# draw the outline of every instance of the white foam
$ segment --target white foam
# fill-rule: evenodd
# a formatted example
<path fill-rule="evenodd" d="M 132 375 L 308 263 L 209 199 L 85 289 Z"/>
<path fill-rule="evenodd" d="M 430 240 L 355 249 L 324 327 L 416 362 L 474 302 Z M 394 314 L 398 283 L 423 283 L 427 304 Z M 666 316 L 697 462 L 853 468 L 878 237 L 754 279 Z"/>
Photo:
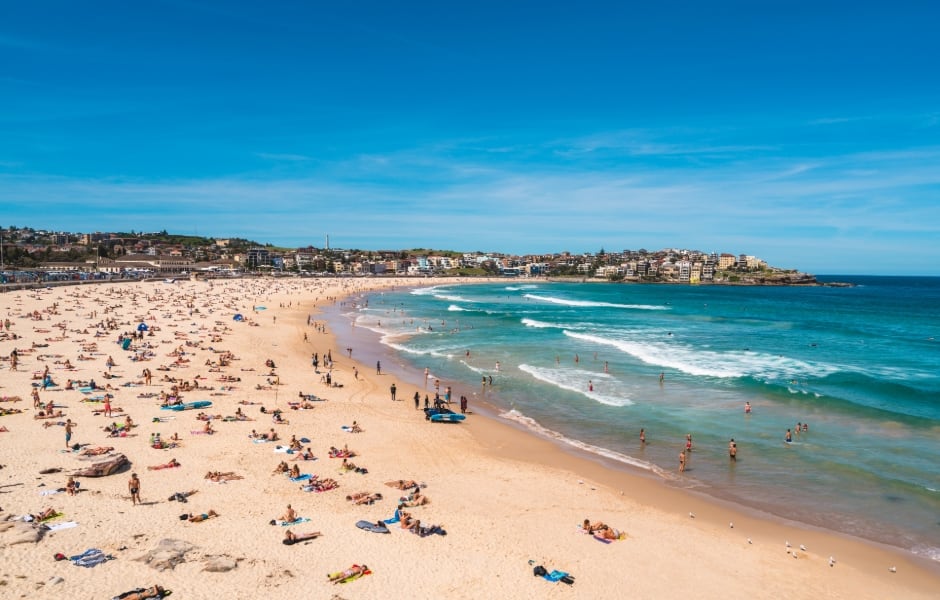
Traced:
<path fill-rule="evenodd" d="M 652 305 L 624 304 L 594 301 L 574 300 L 559 298 L 551 296 L 544 296 L 532 294 L 524 294 L 524 297 L 550 303 L 568 306 L 583 307 L 594 307 L 619 308 L 641 310 L 669 310 L 670 308 L 666 306 Z"/>
<path fill-rule="evenodd" d="M 527 318 L 523 318 L 521 321 L 522 324 L 528 327 L 537 328 L 564 328 L 564 325 L 550 323 Z"/>
<path fill-rule="evenodd" d="M 565 329 L 564 335 L 594 344 L 611 346 L 645 363 L 678 371 L 695 376 L 726 378 L 752 377 L 764 380 L 788 380 L 810 377 L 822 378 L 839 370 L 835 366 L 818 363 L 811 363 L 786 357 L 749 351 L 718 351 L 698 349 L 679 343 L 650 342 L 610 338 L 602 336 L 575 332 Z"/>
<path fill-rule="evenodd" d="M 421 296 L 424 295 L 433 295 L 440 286 L 430 286 L 432 287 L 420 288 L 411 289 L 410 294 L 413 295 Z"/>
<path fill-rule="evenodd" d="M 628 465 L 648 471 L 667 479 L 675 479 L 675 475 L 651 463 L 608 449 L 597 446 L 578 440 L 569 438 L 558 432 L 544 427 L 531 417 L 526 416 L 516 409 L 512 409 L 498 415 L 500 417 L 518 423 L 538 434 L 569 446 Z"/>
<path fill-rule="evenodd" d="M 934 546 L 930 546 L 923 544 L 912 547 L 911 551 L 915 554 L 919 556 L 925 557 L 933 561 L 940 562 L 940 548 Z"/>
<path fill-rule="evenodd" d="M 453 312 L 464 312 L 468 310 L 466 309 L 453 304 L 449 306 L 447 310 Z"/>
<path fill-rule="evenodd" d="M 620 389 L 617 380 L 608 374 L 576 369 L 541 368 L 521 363 L 518 369 L 541 381 L 562 389 L 583 395 L 585 397 L 602 404 L 619 407 L 632 405 L 633 403 L 624 391 Z M 596 382 L 594 391 L 590 391 L 587 387 L 588 380 Z"/>

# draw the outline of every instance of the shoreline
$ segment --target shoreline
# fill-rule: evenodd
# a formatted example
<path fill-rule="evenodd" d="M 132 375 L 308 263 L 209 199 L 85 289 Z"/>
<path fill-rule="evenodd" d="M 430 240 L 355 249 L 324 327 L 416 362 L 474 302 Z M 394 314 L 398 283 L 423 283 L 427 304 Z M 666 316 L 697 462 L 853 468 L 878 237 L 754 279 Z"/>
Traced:
<path fill-rule="evenodd" d="M 346 358 L 333 327 L 320 334 L 305 319 L 361 291 L 348 286 L 240 283 L 212 284 L 187 282 L 173 285 L 141 284 L 131 289 L 57 290 L 1 296 L 22 341 L 2 343 L 0 355 L 37 341 L 51 347 L 25 355 L 18 374 L 5 372 L 0 395 L 21 395 L 23 414 L 0 417 L 2 457 L 0 505 L 11 515 L 53 506 L 79 525 L 73 529 L 48 533 L 40 541 L 10 545 L 0 530 L 0 580 L 10 596 L 111 597 L 133 587 L 158 583 L 187 598 L 327 597 L 338 589 L 347 598 L 479 597 L 540 598 L 559 592 L 589 599 L 614 594 L 658 599 L 694 590 L 702 598 L 725 598 L 729 590 L 754 597 L 832 597 L 836 598 L 933 597 L 939 577 L 903 557 L 865 543 L 772 523 L 718 507 L 683 492 L 564 453 L 553 444 L 495 419 L 471 418 L 461 425 L 431 424 L 407 401 L 419 387 L 366 363 L 366 350 Z M 85 464 L 62 449 L 62 427 L 45 428 L 31 418 L 28 391 L 42 354 L 76 358 L 79 333 L 48 343 L 50 325 L 76 310 L 67 320 L 82 328 L 91 310 L 111 311 L 124 328 L 136 326 L 136 316 L 152 314 L 160 329 L 152 339 L 157 353 L 150 363 L 132 363 L 114 342 L 113 330 L 99 339 L 99 355 L 78 365 L 77 377 L 102 376 L 106 355 L 114 353 L 116 382 L 133 382 L 143 366 L 158 367 L 176 345 L 192 353 L 190 361 L 167 373 L 190 380 L 199 373 L 210 388 L 190 393 L 186 400 L 212 398 L 212 414 L 230 414 L 240 407 L 254 422 L 218 422 L 214 436 L 188 433 L 201 425 L 190 411 L 168 416 L 155 399 L 139 397 L 168 387 L 166 383 L 115 389 L 115 400 L 140 424 L 137 437 L 108 438 L 99 428 L 110 420 L 94 416 L 77 392 L 41 391 L 77 421 L 77 442 L 112 445 L 128 456 L 143 481 L 141 505 L 133 507 L 127 493 L 127 473 L 82 481 L 83 493 L 45 497 L 36 492 L 63 485 L 68 469 Z M 283 408 L 290 423 L 276 426 L 281 438 L 307 436 L 318 461 L 298 463 L 304 471 L 339 480 L 340 490 L 311 495 L 271 470 L 281 458 L 268 444 L 252 444 L 247 433 L 274 427 L 260 406 Z M 420 538 L 397 529 L 384 537 L 355 529 L 355 521 L 389 518 L 399 492 L 383 483 L 404 477 L 426 482 L 430 504 L 412 510 L 425 522 L 445 525 L 448 535 Z M 284 529 L 268 525 L 290 502 L 324 538 L 293 546 L 281 545 Z M 175 567 L 160 572 L 141 560 L 165 537 L 195 545 Z M 628 539 L 604 545 L 575 529 L 586 516 L 625 530 Z M 91 546 L 117 557 L 92 570 L 53 561 L 53 553 L 76 554 Z M 326 388 L 310 365 L 310 354 L 332 352 L 342 388 Z M 373 574 L 337 589 L 321 575 L 352 564 L 368 564 Z M 326 457 L 327 447 L 347 444 L 358 453 L 354 462 L 368 468 L 367 474 L 337 472 L 339 461 Z M 239 379 L 234 390 L 221 390 L 220 376 L 202 363 L 229 349 L 238 358 L 223 372 Z M 572 588 L 533 578 L 530 560 L 576 575 Z M 146 440 L 153 430 L 181 435 L 183 447 L 173 450 L 151 449 Z M 387 497 L 373 506 L 354 506 L 344 499 L 349 493 L 381 490 Z M 29 309 L 44 310 L 62 293 L 58 314 L 42 324 L 23 317 Z M 311 410 L 286 410 L 299 391 L 326 398 Z M 233 470 L 246 479 L 220 484 L 204 480 L 206 470 Z M 178 520 L 180 511 L 205 513 L 212 508 L 221 515 L 200 524 Z M 783 548 L 783 538 L 808 546 L 795 560 Z M 185 506 L 166 498 L 187 488 L 198 491 Z M 276 362 L 279 387 L 267 384 L 266 359 Z M 182 468 L 152 471 L 145 468 L 178 457 Z M 365 432 L 351 435 L 339 428 L 357 420 Z M 404 402 L 390 402 L 388 388 L 394 380 Z M 72 375 L 47 358 L 56 380 Z M 37 477 L 40 468 L 59 465 L 65 472 Z M 230 570 L 209 569 L 211 560 L 227 561 Z M 246 314 L 251 324 L 231 321 L 234 312 Z M 829 553 L 839 560 L 834 568 L 826 563 Z M 442 568 L 410 568 L 408 563 Z"/>
<path fill-rule="evenodd" d="M 722 496 L 718 487 L 693 485 L 683 488 L 669 471 L 653 463 L 647 468 L 580 447 L 577 444 L 592 445 L 547 429 L 543 433 L 517 420 L 504 417 L 509 408 L 501 407 L 468 385 L 471 407 L 482 406 L 478 414 L 504 432 L 511 431 L 524 436 L 531 436 L 549 444 L 555 451 L 545 450 L 553 459 L 543 459 L 541 451 L 526 459 L 547 466 L 561 454 L 575 459 L 569 470 L 586 463 L 597 465 L 601 470 L 594 478 L 600 481 L 607 477 L 619 481 L 618 474 L 627 475 L 626 483 L 635 478 L 651 482 L 680 495 L 685 494 L 726 512 L 740 514 L 734 521 L 746 517 L 775 524 L 781 528 L 798 528 L 877 548 L 896 555 L 899 560 L 907 560 L 940 577 L 940 562 L 918 554 L 910 549 L 885 542 L 853 535 L 849 532 L 829 528 L 772 512 L 760 506 L 743 503 L 730 496 Z M 381 350 L 369 350 L 369 362 L 380 359 L 383 365 L 397 363 L 412 385 L 420 386 L 423 375 L 418 367 L 406 363 L 402 353 L 381 342 L 381 334 L 374 329 L 357 326 L 353 335 L 358 339 L 370 342 Z M 338 309 L 332 316 L 336 323 L 349 324 L 349 319 Z M 432 284 L 410 284 L 402 287 L 413 289 L 435 285 L 448 285 L 446 281 L 438 281 Z M 648 503 L 654 504 L 656 494 L 647 496 Z M 337 333 L 338 340 L 351 335 L 347 333 Z M 624 455 L 626 459 L 645 462 L 633 456 Z M 462 391 L 455 389 L 455 395 L 458 399 Z M 548 433 L 558 433 L 561 439 L 556 438 Z M 480 282 L 468 281 L 467 286 Z M 449 383 L 441 379 L 442 387 Z M 599 447 L 594 447 L 601 451 L 609 450 Z M 523 415 L 522 419 L 531 419 Z M 538 427 L 543 427 L 533 420 Z M 458 383 L 454 386 L 468 384 Z"/>

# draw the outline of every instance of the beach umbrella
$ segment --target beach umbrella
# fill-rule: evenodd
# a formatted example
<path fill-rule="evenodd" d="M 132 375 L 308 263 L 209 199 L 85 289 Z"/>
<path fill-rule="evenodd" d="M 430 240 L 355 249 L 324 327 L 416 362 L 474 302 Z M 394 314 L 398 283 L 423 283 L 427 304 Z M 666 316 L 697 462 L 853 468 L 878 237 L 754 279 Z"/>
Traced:
<path fill-rule="evenodd" d="M 137 330 L 140 331 L 146 331 L 150 328 L 144 323 L 142 322 L 138 325 Z"/>

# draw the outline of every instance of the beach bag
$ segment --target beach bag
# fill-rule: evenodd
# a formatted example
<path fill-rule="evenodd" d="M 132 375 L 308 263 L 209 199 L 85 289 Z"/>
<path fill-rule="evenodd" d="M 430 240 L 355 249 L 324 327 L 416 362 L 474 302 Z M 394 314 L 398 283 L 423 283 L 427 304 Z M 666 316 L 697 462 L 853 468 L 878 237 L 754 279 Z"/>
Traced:
<path fill-rule="evenodd" d="M 539 577 L 544 577 L 548 573 L 546 569 L 542 565 L 538 565 L 534 567 L 533 572 L 534 576 Z"/>

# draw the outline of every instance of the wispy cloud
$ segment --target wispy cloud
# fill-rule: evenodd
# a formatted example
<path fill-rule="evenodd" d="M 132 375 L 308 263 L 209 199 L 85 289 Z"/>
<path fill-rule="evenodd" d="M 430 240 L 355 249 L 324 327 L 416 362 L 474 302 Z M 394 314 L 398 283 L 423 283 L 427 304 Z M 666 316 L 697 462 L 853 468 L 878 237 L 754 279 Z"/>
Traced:
<path fill-rule="evenodd" d="M 312 157 L 300 154 L 286 153 L 271 153 L 259 152 L 254 155 L 265 160 L 275 161 L 300 162 L 313 160 Z"/>

